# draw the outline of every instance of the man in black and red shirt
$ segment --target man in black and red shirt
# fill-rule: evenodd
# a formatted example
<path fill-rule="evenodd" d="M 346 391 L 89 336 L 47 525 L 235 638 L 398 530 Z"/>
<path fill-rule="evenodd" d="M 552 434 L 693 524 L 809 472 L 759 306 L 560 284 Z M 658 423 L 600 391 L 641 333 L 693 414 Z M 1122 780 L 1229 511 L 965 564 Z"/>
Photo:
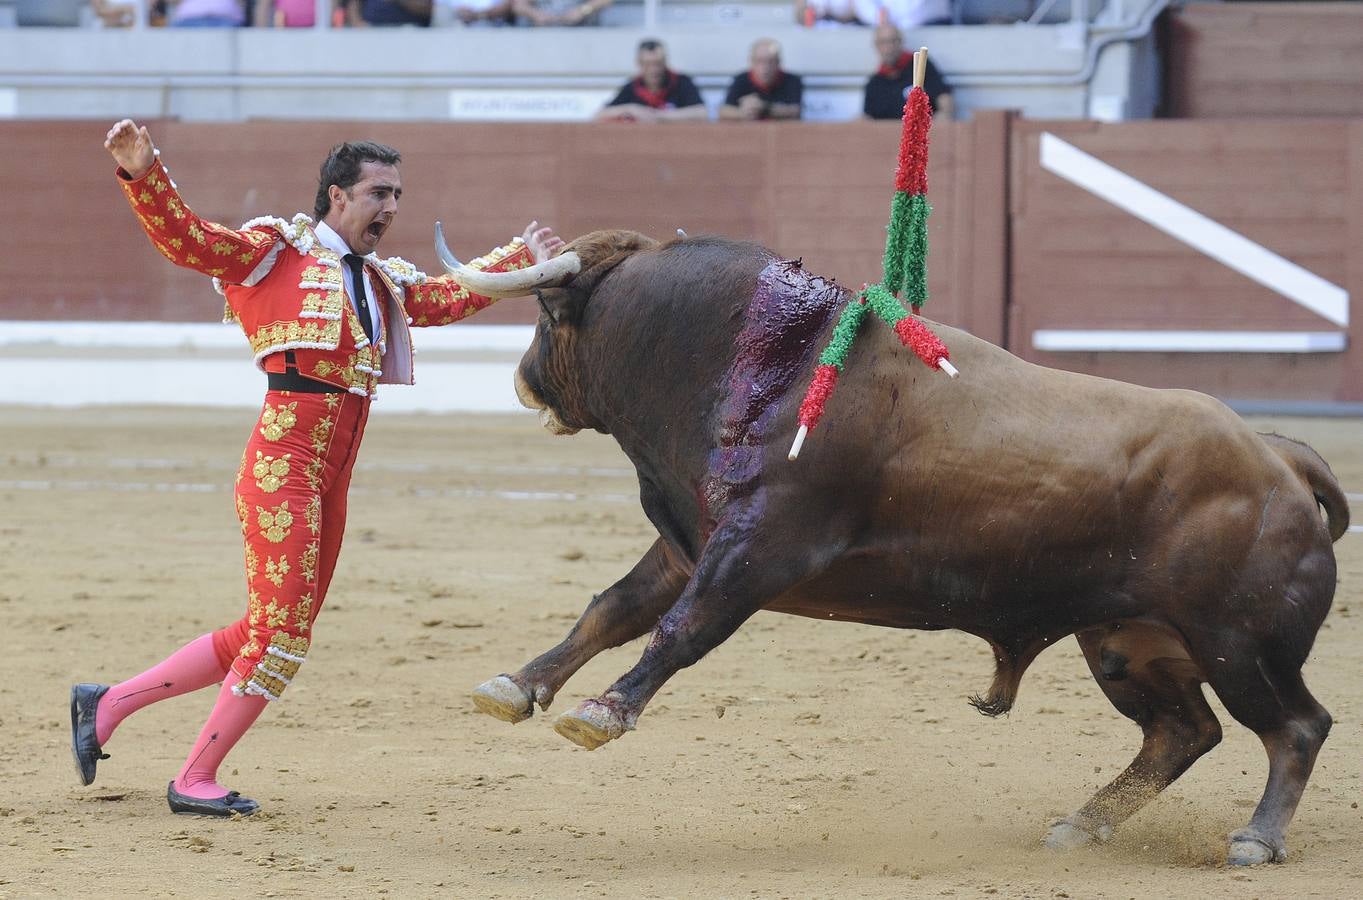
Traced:
<path fill-rule="evenodd" d="M 913 85 L 913 55 L 905 50 L 901 31 L 894 24 L 883 24 L 876 27 L 874 34 L 874 45 L 881 64 L 876 73 L 870 77 L 865 87 L 863 112 L 868 119 L 902 119 L 908 93 Z M 948 120 L 954 118 L 954 98 L 929 56 L 925 70 L 924 87 L 935 115 Z"/>
<path fill-rule="evenodd" d="M 688 76 L 670 70 L 667 65 L 665 48 L 659 40 L 648 39 L 640 42 L 637 53 L 639 75 L 625 84 L 596 116 L 596 120 L 647 121 L 708 120 L 708 112 L 697 88 Z"/>
<path fill-rule="evenodd" d="M 803 86 L 800 76 L 784 71 L 781 67 L 779 42 L 769 38 L 762 38 L 753 43 L 750 53 L 750 69 L 734 77 L 719 113 L 720 120 L 797 119 L 801 117 Z"/>

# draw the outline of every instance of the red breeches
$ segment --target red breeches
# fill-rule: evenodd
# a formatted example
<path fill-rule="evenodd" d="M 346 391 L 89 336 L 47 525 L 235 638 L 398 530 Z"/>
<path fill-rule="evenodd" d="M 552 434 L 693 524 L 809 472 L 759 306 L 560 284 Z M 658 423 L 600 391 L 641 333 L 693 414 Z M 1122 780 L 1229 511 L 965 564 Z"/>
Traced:
<path fill-rule="evenodd" d="M 367 419 L 369 399 L 348 393 L 315 394 L 269 390 L 259 421 L 246 447 L 235 490 L 236 507 L 244 535 L 248 603 L 245 617 L 213 635 L 213 647 L 220 661 L 238 677 L 234 692 L 278 699 L 306 657 L 315 620 L 322 605 L 342 543 L 351 473 Z"/>

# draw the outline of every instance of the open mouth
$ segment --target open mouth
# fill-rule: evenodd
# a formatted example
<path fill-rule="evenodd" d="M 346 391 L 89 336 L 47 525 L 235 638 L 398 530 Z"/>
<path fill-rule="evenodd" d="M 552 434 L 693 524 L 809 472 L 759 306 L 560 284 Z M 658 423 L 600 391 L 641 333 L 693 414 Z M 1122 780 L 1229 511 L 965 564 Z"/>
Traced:
<path fill-rule="evenodd" d="M 376 220 L 369 225 L 365 230 L 365 235 L 372 241 L 378 241 L 383 235 L 387 227 L 385 223 Z"/>

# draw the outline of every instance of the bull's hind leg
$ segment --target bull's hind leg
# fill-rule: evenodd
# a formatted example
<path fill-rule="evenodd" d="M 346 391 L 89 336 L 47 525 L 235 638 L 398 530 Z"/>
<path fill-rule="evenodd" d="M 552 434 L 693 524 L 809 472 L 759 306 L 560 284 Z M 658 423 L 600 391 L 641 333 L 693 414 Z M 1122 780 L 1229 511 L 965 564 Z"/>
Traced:
<path fill-rule="evenodd" d="M 1265 791 L 1248 825 L 1230 834 L 1229 865 L 1248 865 L 1282 861 L 1287 857 L 1285 834 L 1297 807 L 1318 755 L 1332 724 L 1331 716 L 1314 698 L 1305 686 L 1298 666 L 1276 666 L 1268 654 L 1247 650 L 1232 657 L 1209 681 L 1226 708 L 1239 721 L 1257 734 L 1269 757 L 1269 772 Z"/>
<path fill-rule="evenodd" d="M 657 624 L 660 617 L 676 600 L 686 583 L 688 573 L 669 546 L 660 538 L 625 577 L 593 599 L 564 640 L 513 674 L 503 674 L 483 683 L 472 692 L 475 705 L 483 713 L 514 723 L 530 718 L 535 702 L 546 710 L 556 693 L 569 678 L 599 652 L 625 643 L 646 633 Z"/>
<path fill-rule="evenodd" d="M 1144 738 L 1141 749 L 1130 765 L 1075 813 L 1051 826 L 1044 842 L 1051 849 L 1067 849 L 1110 837 L 1114 827 L 1139 810 L 1221 740 L 1221 728 L 1201 691 L 1201 677 L 1179 638 L 1164 627 L 1142 623 L 1115 623 L 1104 628 L 1086 631 L 1077 635 L 1090 668 L 1105 694 L 1119 711 L 1142 727 Z"/>

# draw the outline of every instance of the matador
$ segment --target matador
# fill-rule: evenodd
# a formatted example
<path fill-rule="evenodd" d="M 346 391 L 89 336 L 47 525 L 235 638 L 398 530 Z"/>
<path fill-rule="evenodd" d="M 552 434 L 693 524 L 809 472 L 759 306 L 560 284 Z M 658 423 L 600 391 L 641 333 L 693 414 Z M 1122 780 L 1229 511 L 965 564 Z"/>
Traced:
<path fill-rule="evenodd" d="M 171 262 L 209 276 L 226 299 L 225 319 L 239 324 L 269 385 L 237 473 L 234 497 L 245 545 L 246 613 L 231 625 L 199 637 L 139 675 L 115 684 L 78 683 L 71 690 L 72 744 L 81 784 L 91 785 L 111 735 L 128 716 L 151 703 L 220 683 L 216 704 L 166 797 L 173 812 L 217 816 L 250 815 L 260 804 L 217 783 L 220 763 L 271 700 L 278 700 L 305 660 L 342 543 L 349 483 L 372 401 L 379 383 L 412 384 L 413 352 L 409 326 L 436 326 L 461 320 L 494 302 L 465 288 L 453 276 L 428 277 L 400 257 L 380 258 L 374 250 L 395 219 L 402 191 L 397 150 L 374 142 L 347 142 L 332 148 L 321 168 L 313 216 L 259 217 L 234 230 L 196 216 L 180 196 L 145 128 L 125 119 L 113 125 L 106 138 L 123 192 L 154 247 Z M 527 269 L 550 258 L 563 241 L 532 221 L 524 234 L 467 266 L 494 272 Z"/>

